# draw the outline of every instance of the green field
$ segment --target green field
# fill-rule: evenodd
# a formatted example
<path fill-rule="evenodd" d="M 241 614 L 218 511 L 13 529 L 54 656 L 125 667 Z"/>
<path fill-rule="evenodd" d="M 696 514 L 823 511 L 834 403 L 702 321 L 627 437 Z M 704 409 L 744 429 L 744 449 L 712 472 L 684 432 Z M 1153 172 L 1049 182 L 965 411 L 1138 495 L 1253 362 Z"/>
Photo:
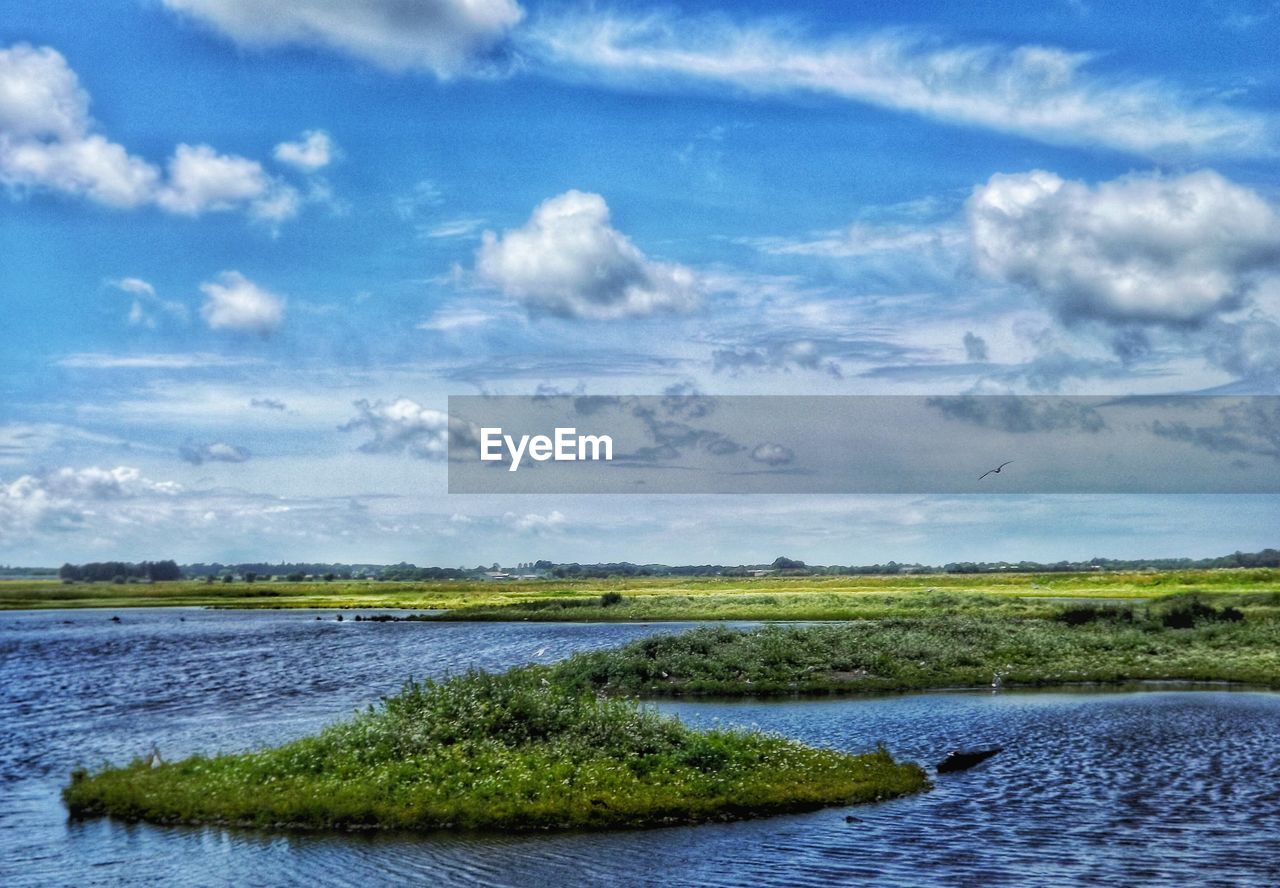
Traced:
<path fill-rule="evenodd" d="M 1171 595 L 1194 593 L 1237 604 L 1254 613 L 1280 607 L 1280 570 L 1263 568 L 1158 572 L 879 576 L 875 577 L 643 578 L 608 580 L 492 582 L 384 582 L 372 581 L 217 583 L 186 581 L 145 584 L 73 583 L 21 580 L 0 581 L 0 609 L 165 606 L 203 606 L 237 608 L 292 608 L 449 610 L 446 619 L 618 621 L 713 620 L 845 620 L 950 613 L 997 613 L 1008 616 L 1046 616 L 1074 600 L 1154 602 Z M 604 606 L 600 596 L 612 592 L 623 596 L 619 603 Z"/>

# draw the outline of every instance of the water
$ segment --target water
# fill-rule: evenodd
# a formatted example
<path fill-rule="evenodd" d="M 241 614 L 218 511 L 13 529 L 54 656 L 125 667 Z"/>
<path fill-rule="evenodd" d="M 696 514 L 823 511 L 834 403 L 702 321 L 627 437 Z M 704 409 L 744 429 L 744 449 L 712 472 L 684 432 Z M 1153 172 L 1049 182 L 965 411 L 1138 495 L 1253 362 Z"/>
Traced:
<path fill-rule="evenodd" d="M 332 835 L 124 825 L 107 820 L 69 823 L 57 795 L 72 766 L 126 760 L 157 745 L 167 759 L 201 751 L 245 749 L 306 734 L 396 690 L 403 679 L 544 660 L 681 627 L 671 624 L 336 623 L 330 613 L 157 610 L 121 610 L 119 625 L 104 611 L 0 613 L 0 884 L 369 885 L 431 882 L 435 885 L 1013 885 L 1280 885 L 1280 865 L 1273 852 L 1280 830 L 1280 694 L 1222 690 L 1167 690 L 1132 693 L 950 693 L 835 701 L 661 704 L 692 725 L 754 725 L 829 747 L 862 751 L 882 739 L 898 756 L 933 764 L 952 747 L 998 744 L 1008 750 L 971 771 L 938 778 L 933 792 L 891 802 L 730 824 L 591 834 L 513 835 Z"/>

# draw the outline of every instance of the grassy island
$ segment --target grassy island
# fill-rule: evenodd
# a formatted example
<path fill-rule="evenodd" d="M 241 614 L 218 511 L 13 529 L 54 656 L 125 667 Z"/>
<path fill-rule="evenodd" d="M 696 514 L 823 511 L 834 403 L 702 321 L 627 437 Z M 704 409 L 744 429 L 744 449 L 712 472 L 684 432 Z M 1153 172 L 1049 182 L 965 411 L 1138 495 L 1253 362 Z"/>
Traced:
<path fill-rule="evenodd" d="M 897 763 L 883 749 L 859 755 L 816 749 L 779 737 L 744 731 L 698 732 L 627 699 L 609 699 L 551 679 L 548 667 L 529 667 L 498 675 L 474 673 L 440 682 L 412 683 L 377 707 L 310 737 L 272 749 L 156 765 L 143 761 L 94 773 L 76 772 L 63 797 L 73 817 L 101 815 L 166 824 L 202 824 L 339 829 L 401 829 L 474 828 L 512 830 L 636 827 L 735 819 L 895 797 L 925 788 L 928 780 L 917 765 Z"/>
<path fill-rule="evenodd" d="M 650 637 L 613 650 L 579 653 L 552 667 L 554 681 L 588 690 L 653 697 L 878 693 L 927 689 L 989 686 L 998 673 L 1003 687 L 1129 682 L 1147 680 L 1222 681 L 1280 687 L 1280 619 L 1258 616 L 1246 619 L 1240 610 L 1189 600 L 1137 611 L 1125 608 L 1084 606 L 1062 610 L 1052 619 L 1013 619 L 1006 617 L 952 615 L 802 626 L 768 625 L 750 631 L 708 626 L 679 634 Z"/>

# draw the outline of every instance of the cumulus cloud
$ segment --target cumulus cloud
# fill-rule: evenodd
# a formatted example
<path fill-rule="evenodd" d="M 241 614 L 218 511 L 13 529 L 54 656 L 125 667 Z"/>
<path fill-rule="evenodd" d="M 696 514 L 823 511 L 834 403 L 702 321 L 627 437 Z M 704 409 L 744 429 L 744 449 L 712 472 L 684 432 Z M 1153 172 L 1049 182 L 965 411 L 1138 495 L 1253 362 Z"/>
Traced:
<path fill-rule="evenodd" d="M 1274 319 L 1255 311 L 1239 322 L 1222 322 L 1214 325 L 1209 332 L 1211 336 L 1207 352 L 1208 357 L 1219 366 L 1236 376 L 1261 382 L 1273 391 L 1280 392 L 1280 324 Z"/>
<path fill-rule="evenodd" d="M 23 475 L 8 483 L 0 481 L 0 536 L 15 535 L 38 530 L 74 529 L 93 516 L 100 503 L 150 496 L 168 497 L 182 492 L 181 486 L 171 482 L 158 482 L 143 477 L 139 469 L 128 467 L 103 468 L 93 466 L 79 469 L 68 467 L 45 473 Z"/>
<path fill-rule="evenodd" d="M 219 153 L 209 146 L 180 144 L 167 164 L 167 177 L 157 167 L 96 132 L 89 114 L 89 97 L 63 56 L 52 48 L 19 44 L 0 50 L 0 183 L 17 192 L 44 191 L 84 198 L 122 210 L 150 204 L 181 215 L 196 216 L 209 212 L 244 210 L 257 219 L 276 224 L 297 214 L 299 199 L 295 188 L 265 172 L 257 161 Z"/>
<path fill-rule="evenodd" d="M 258 162 L 237 156 L 220 154 L 207 145 L 190 146 L 185 144 L 178 146 L 168 165 L 168 182 L 156 194 L 156 201 L 162 208 L 178 214 L 192 216 L 247 207 L 253 217 L 277 223 L 297 214 L 299 198 L 296 189 L 267 175 Z"/>
<path fill-rule="evenodd" d="M 0 50 L 0 182 L 15 189 L 46 189 L 88 198 L 115 207 L 128 208 L 150 201 L 160 175 L 147 161 L 129 155 L 125 149 L 90 131 L 93 125 L 88 113 L 89 98 L 61 54 L 51 48 L 19 44 Z"/>
<path fill-rule="evenodd" d="M 1066 321 L 1090 319 L 1119 324 L 1193 324 L 1240 306 L 1261 277 L 1280 268 L 1280 215 L 1257 194 L 1209 170 L 1175 177 L 1154 174 L 1132 175 L 1092 186 L 1042 171 L 997 176 L 975 190 L 966 207 L 976 264 L 989 277 L 1025 287 L 1039 295 Z"/>
<path fill-rule="evenodd" d="M 700 286 L 693 271 L 683 266 L 651 260 L 623 234 L 610 226 L 609 208 L 601 195 L 571 190 L 540 203 L 525 226 L 505 231 L 501 236 L 486 230 L 475 263 L 481 279 L 524 303 L 530 312 L 566 317 L 605 320 L 689 310 L 697 304 Z"/>
<path fill-rule="evenodd" d="M 533 513 L 518 514 L 513 512 L 504 513 L 503 519 L 506 524 L 518 532 L 538 535 L 556 531 L 567 524 L 567 517 L 557 510 L 553 510 L 547 514 Z"/>
<path fill-rule="evenodd" d="M 188 440 L 179 447 L 178 455 L 181 459 L 194 465 L 200 465 L 206 462 L 216 462 L 239 463 L 247 461 L 251 455 L 249 451 L 243 447 L 222 442 L 199 443 Z"/>
<path fill-rule="evenodd" d="M 201 284 L 200 289 L 207 299 L 201 308 L 201 315 L 211 329 L 267 335 L 277 330 L 283 324 L 285 303 L 282 298 L 262 288 L 236 271 L 223 271 L 215 280 Z"/>
<path fill-rule="evenodd" d="M 796 456 L 789 447 L 774 443 L 762 443 L 753 449 L 749 455 L 752 460 L 771 466 L 785 465 L 792 462 Z"/>
<path fill-rule="evenodd" d="M 445 79 L 473 68 L 477 59 L 494 50 L 525 14 L 516 0 L 366 0 L 359 3 L 344 3 L 331 0 L 292 0 L 288 3 L 264 4 L 255 0 L 163 0 L 168 8 L 195 17 L 241 44 L 251 46 L 302 45 L 332 49 L 393 71 L 423 70 Z"/>
<path fill-rule="evenodd" d="M 318 130 L 311 130 L 303 133 L 298 141 L 280 143 L 275 146 L 273 155 L 277 161 L 293 166 L 306 172 L 314 172 L 330 164 L 336 155 L 336 149 L 328 133 Z"/>
<path fill-rule="evenodd" d="M 428 408 L 408 398 L 401 397 L 391 401 L 361 399 L 353 403 L 360 414 L 339 428 L 344 431 L 364 429 L 372 433 L 372 438 L 358 446 L 360 451 L 368 453 L 398 453 L 407 452 L 412 456 L 423 459 L 442 460 L 448 457 L 451 421 L 446 413 Z M 455 435 L 465 433 L 454 420 Z"/>
<path fill-rule="evenodd" d="M 688 18 L 656 13 L 640 16 L 610 15 L 596 11 L 545 18 L 527 38 L 529 52 L 560 73 L 608 81 L 670 84 L 674 79 L 727 85 L 752 94 L 818 93 L 1035 138 L 1051 143 L 1097 145 L 1158 156 L 1200 153 L 1267 155 L 1274 151 L 1274 127 L 1266 115 L 1192 98 L 1174 86 L 1152 79 L 1133 80 L 1090 72 L 1095 55 L 1039 45 L 947 44 L 899 30 L 820 41 L 779 23 L 736 25 L 722 18 Z"/>

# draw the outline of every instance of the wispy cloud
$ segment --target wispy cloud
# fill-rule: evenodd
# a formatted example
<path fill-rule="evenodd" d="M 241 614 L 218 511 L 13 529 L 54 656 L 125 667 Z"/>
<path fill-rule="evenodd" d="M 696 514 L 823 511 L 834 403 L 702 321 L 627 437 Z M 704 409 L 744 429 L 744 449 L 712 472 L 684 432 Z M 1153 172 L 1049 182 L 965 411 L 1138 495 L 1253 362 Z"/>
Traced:
<path fill-rule="evenodd" d="M 750 94 L 816 93 L 1020 135 L 1055 144 L 1100 146 L 1146 155 L 1271 155 L 1275 148 L 1275 123 L 1262 114 L 1200 99 L 1173 84 L 1154 79 L 1131 79 L 1096 72 L 1095 54 L 1039 45 L 952 44 L 899 29 L 817 40 L 799 28 L 777 23 L 737 24 L 723 18 L 682 18 L 662 12 L 638 17 L 595 13 L 549 17 L 534 25 L 525 36 L 526 49 L 549 70 L 620 83 L 668 88 L 682 84 L 723 84 Z"/>
<path fill-rule="evenodd" d="M 65 356 L 56 362 L 58 366 L 79 369 L 157 369 L 168 370 L 240 366 L 256 363 L 257 359 L 236 357 L 207 353 L 162 353 L 140 354 L 78 353 Z"/>

